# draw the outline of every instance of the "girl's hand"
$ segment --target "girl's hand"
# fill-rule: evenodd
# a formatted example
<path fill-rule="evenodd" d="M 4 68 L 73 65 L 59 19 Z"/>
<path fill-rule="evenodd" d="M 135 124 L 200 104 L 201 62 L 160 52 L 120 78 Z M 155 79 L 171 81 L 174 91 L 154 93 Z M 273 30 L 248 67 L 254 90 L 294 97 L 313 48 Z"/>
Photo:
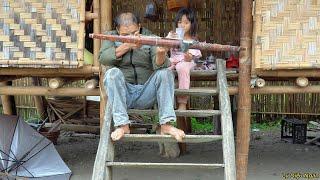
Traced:
<path fill-rule="evenodd" d="M 176 34 L 174 31 L 170 31 L 166 37 L 167 38 L 174 38 L 172 39 L 177 38 L 178 38 L 177 32 Z"/>
<path fill-rule="evenodd" d="M 184 54 L 184 59 L 186 62 L 190 62 L 193 58 L 193 55 L 192 54 L 187 52 L 187 53 Z"/>

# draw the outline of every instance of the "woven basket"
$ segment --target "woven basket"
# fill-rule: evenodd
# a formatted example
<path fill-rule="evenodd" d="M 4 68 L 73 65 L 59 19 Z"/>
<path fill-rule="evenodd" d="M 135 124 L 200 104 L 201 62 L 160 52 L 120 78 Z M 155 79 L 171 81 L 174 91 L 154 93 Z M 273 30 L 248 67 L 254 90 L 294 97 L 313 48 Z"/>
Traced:
<path fill-rule="evenodd" d="M 167 0 L 167 4 L 168 10 L 173 11 L 177 11 L 181 8 L 184 7 L 188 7 L 188 0 Z"/>
<path fill-rule="evenodd" d="M 320 0 L 255 0 L 254 17 L 253 46 L 254 68 L 262 70 L 293 69 L 309 69 L 320 68 L 320 17 Z"/>

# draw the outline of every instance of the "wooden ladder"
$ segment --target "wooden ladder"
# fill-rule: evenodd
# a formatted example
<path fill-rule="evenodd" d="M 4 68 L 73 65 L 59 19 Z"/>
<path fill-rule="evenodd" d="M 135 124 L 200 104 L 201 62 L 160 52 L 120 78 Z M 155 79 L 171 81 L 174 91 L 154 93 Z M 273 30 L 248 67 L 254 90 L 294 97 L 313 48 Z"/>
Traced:
<path fill-rule="evenodd" d="M 186 135 L 183 142 L 190 143 L 199 143 L 215 141 L 222 139 L 223 153 L 223 164 L 211 164 L 189 163 L 151 163 L 129 162 L 114 162 L 114 146 L 110 138 L 112 115 L 111 106 L 107 103 L 101 134 L 93 171 L 92 180 L 112 180 L 112 167 L 126 167 L 155 168 L 174 168 L 178 169 L 195 168 L 209 169 L 224 168 L 224 180 L 236 180 L 235 152 L 234 137 L 230 100 L 227 85 L 227 81 L 225 67 L 225 61 L 221 59 L 217 59 L 217 89 L 204 89 L 200 88 L 188 90 L 189 91 L 184 90 L 182 94 L 201 94 L 212 95 L 219 94 L 219 104 L 220 110 L 175 110 L 177 116 L 207 117 L 219 115 L 221 116 L 222 135 Z M 169 135 L 141 134 L 127 134 L 120 140 L 125 141 L 156 142 L 177 142 L 174 138 Z M 133 109 L 128 111 L 128 113 L 151 115 L 156 115 L 158 114 L 157 110 L 137 110 Z M 180 94 L 179 90 L 176 90 L 176 94 Z"/>

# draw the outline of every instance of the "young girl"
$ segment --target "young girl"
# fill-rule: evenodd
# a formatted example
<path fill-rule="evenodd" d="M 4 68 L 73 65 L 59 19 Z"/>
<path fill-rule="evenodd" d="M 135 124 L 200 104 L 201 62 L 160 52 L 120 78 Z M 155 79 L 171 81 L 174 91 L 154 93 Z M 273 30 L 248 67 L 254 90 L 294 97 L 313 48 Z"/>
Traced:
<path fill-rule="evenodd" d="M 186 52 L 182 52 L 177 49 L 171 49 L 171 55 L 170 57 L 171 65 L 170 69 L 176 69 L 177 73 L 178 73 L 179 89 L 190 89 L 190 70 L 195 66 L 194 59 L 202 56 L 200 50 L 194 49 L 190 49 Z M 190 9 L 186 8 L 181 8 L 177 13 L 175 20 L 176 27 L 183 28 L 184 30 L 184 40 L 196 40 L 196 30 L 197 26 L 196 19 L 194 12 Z M 178 109 L 185 110 L 188 99 L 188 96 L 178 96 L 177 99 L 179 105 Z M 170 38 L 176 37 L 176 33 L 170 32 L 167 37 Z"/>

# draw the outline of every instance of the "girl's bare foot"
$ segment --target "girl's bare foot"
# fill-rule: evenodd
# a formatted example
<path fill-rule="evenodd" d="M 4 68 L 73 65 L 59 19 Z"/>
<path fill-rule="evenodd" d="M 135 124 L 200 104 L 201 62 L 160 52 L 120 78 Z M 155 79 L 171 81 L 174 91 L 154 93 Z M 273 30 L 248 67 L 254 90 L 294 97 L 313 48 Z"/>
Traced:
<path fill-rule="evenodd" d="M 161 126 L 161 134 L 168 134 L 174 137 L 178 142 L 182 142 L 182 140 L 185 136 L 185 135 L 184 131 L 181 130 L 176 128 L 173 126 L 169 124 L 164 124 L 162 125 Z"/>
<path fill-rule="evenodd" d="M 187 104 L 185 104 L 181 103 L 180 105 L 179 103 L 178 110 L 186 110 L 187 108 Z"/>
<path fill-rule="evenodd" d="M 124 125 L 117 128 L 111 133 L 111 139 L 114 141 L 116 141 L 120 139 L 126 134 L 130 134 L 130 129 L 128 124 L 126 125 Z"/>

